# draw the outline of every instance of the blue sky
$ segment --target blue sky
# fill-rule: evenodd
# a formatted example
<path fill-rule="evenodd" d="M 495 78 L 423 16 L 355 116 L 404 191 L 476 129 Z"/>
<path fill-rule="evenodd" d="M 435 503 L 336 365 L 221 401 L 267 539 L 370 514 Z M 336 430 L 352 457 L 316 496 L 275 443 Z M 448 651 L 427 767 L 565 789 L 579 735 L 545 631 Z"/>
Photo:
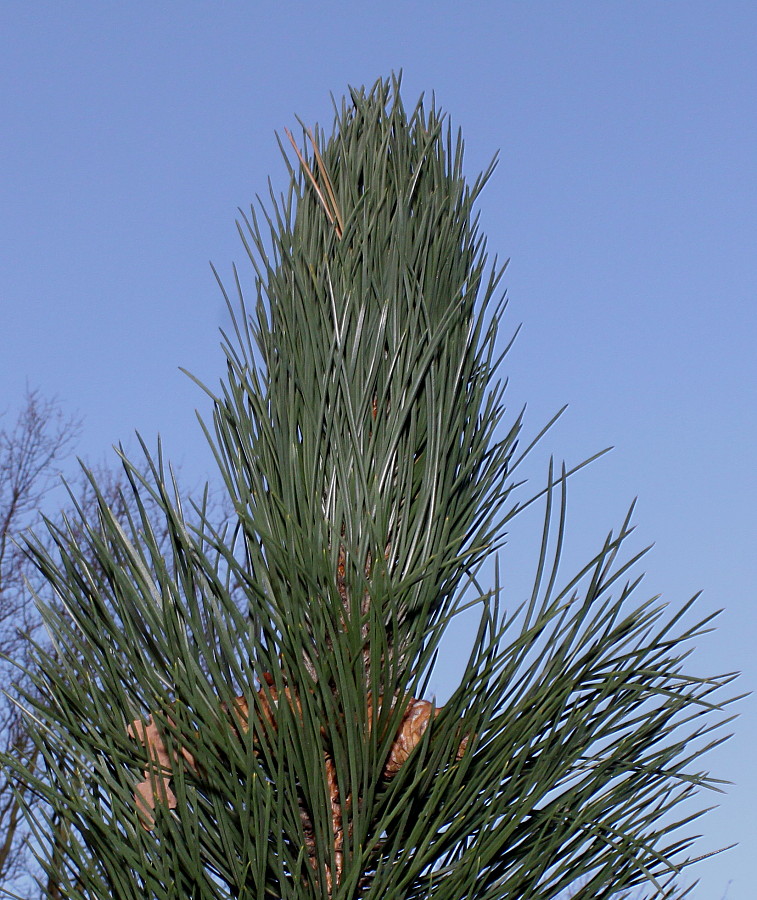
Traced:
<path fill-rule="evenodd" d="M 754 522 L 757 488 L 752 454 L 757 436 L 757 101 L 757 8 L 752 2 L 482 2 L 344 3 L 164 2 L 81 0 L 74 4 L 5 2 L 0 10 L 0 409 L 13 409 L 28 382 L 86 417 L 79 453 L 97 461 L 138 429 L 151 443 L 159 432 L 188 482 L 197 483 L 213 471 L 193 410 L 207 410 L 203 396 L 178 369 L 182 365 L 212 385 L 223 374 L 217 334 L 225 312 L 207 260 L 228 279 L 232 261 L 245 262 L 234 224 L 238 209 L 286 178 L 273 133 L 303 119 L 330 125 L 330 96 L 403 68 L 406 103 L 431 90 L 464 133 L 471 176 L 500 150 L 500 164 L 480 202 L 481 220 L 491 251 L 512 260 L 504 281 L 510 297 L 509 326 L 524 325 L 507 365 L 513 411 L 526 401 L 532 431 L 566 401 L 569 409 L 533 460 L 537 480 L 550 452 L 572 463 L 610 444 L 617 449 L 575 480 L 571 493 L 569 561 L 585 558 L 637 495 L 638 546 L 656 542 L 645 564 L 647 590 L 677 604 L 702 588 L 702 612 L 723 607 L 719 629 L 698 647 L 694 664 L 704 672 L 742 669 L 741 691 L 757 687 L 757 557 Z M 701 824 L 702 852 L 739 840 L 740 847 L 701 863 L 693 900 L 751 900 L 755 893 L 757 703 L 742 701 L 734 739 L 708 759 L 715 774 L 735 782 Z M 530 541 L 526 522 L 524 536 L 513 535 L 508 564 L 515 570 Z M 436 689 L 449 690 L 456 661 L 452 658 Z"/>

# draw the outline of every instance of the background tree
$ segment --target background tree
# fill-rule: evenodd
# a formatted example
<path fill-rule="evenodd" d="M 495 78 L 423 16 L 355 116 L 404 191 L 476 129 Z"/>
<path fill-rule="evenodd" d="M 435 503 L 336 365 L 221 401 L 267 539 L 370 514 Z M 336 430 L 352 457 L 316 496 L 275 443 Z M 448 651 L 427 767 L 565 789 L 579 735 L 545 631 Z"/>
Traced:
<path fill-rule="evenodd" d="M 255 312 L 248 316 L 237 281 L 240 308 L 224 344 L 227 366 L 208 433 L 234 512 L 232 528 L 219 529 L 200 505 L 193 523 L 161 458 L 148 459 L 148 475 L 124 459 L 135 513 L 120 522 L 93 479 L 98 512 L 49 527 L 55 550 L 33 541 L 29 549 L 60 603 L 41 608 L 56 649 L 35 648 L 27 717 L 42 765 L 39 772 L 12 759 L 15 774 L 45 799 L 33 816 L 44 867 L 58 873 L 67 898 L 234 897 L 553 898 L 570 889 L 579 898 L 618 897 L 643 884 L 648 895 L 672 896 L 676 876 L 690 859 L 692 806 L 679 806 L 709 781 L 697 763 L 715 725 L 723 678 L 703 679 L 687 671 L 688 648 L 709 623 L 686 624 L 691 604 L 671 610 L 651 600 L 639 600 L 638 555 L 624 555 L 631 514 L 572 578 L 559 575 L 568 471 L 552 469 L 538 498 L 516 498 L 522 418 L 506 420 L 497 336 L 504 305 L 496 300 L 501 269 L 489 267 L 473 209 L 488 172 L 469 187 L 462 175 L 462 146 L 435 107 L 404 112 L 396 82 L 381 82 L 344 100 L 330 136 L 304 129 L 287 196 L 267 210 L 262 229 L 254 211 L 240 229 L 257 274 Z M 479 587 L 480 568 L 498 547 L 505 526 L 533 499 L 545 502 L 543 538 L 531 596 L 502 602 L 507 586 Z M 442 639 L 463 607 L 478 606 L 481 623 L 461 680 L 442 710 L 423 699 Z M 62 870 L 49 840 L 53 818 L 62 825 Z M 148 505 L 159 510 L 169 545 L 162 547 Z"/>
<path fill-rule="evenodd" d="M 30 639 L 47 644 L 33 594 L 44 596 L 48 605 L 56 602 L 34 563 L 22 547 L 23 534 L 41 522 L 42 513 L 61 506 L 65 499 L 61 478 L 63 471 L 71 468 L 71 454 L 81 433 L 82 423 L 76 415 L 66 415 L 60 403 L 35 389 L 27 389 L 15 418 L 0 431 L 0 682 L 5 688 L 13 681 L 27 692 L 34 689 L 27 675 L 19 673 L 29 665 Z M 5 770 L 0 781 L 0 890 L 30 898 L 40 896 L 39 871 L 29 844 L 29 832 L 22 806 L 34 807 L 37 797 L 22 783 L 12 781 Z M 65 510 L 53 516 L 55 521 L 97 516 L 98 495 L 121 521 L 134 513 L 121 471 L 101 464 L 95 467 L 99 494 L 94 493 L 90 481 L 81 477 L 76 468 L 70 475 L 71 498 Z M 33 771 L 37 764 L 37 751 L 25 725 L 15 690 L 0 693 L 0 738 L 3 754 L 20 759 Z M 41 892 L 49 896 L 59 896 L 56 873 L 50 871 Z M 219 503 L 212 503 L 213 514 L 221 522 L 224 514 Z M 167 533 L 155 526 L 162 546 L 166 547 Z"/>
<path fill-rule="evenodd" d="M 15 420 L 0 429 L 0 684 L 9 685 L 13 676 L 13 662 L 25 666 L 28 661 L 29 637 L 37 634 L 40 622 L 26 584 L 30 583 L 39 585 L 39 573 L 15 541 L 35 520 L 48 494 L 58 482 L 61 466 L 71 451 L 80 431 L 80 422 L 75 416 L 66 417 L 56 400 L 44 398 L 37 390 L 28 389 Z M 28 833 L 20 801 L 32 802 L 32 795 L 20 784 L 21 794 L 16 793 L 6 772 L 0 779 L 0 886 L 19 887 L 29 874 Z M 24 726 L 20 712 L 10 695 L 2 694 L 0 698 L 0 740 L 3 752 L 23 759 L 33 770 L 36 757 L 34 746 Z M 28 679 L 20 675 L 20 682 L 28 688 Z"/>

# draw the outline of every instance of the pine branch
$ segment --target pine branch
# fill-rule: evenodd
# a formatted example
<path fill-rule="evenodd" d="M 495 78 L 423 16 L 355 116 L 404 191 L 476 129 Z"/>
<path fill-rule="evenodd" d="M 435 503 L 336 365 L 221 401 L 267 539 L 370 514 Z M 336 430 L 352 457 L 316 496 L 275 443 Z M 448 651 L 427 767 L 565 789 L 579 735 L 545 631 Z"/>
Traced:
<path fill-rule="evenodd" d="M 256 271 L 254 304 L 246 306 L 238 279 L 230 335 L 224 335 L 226 377 L 214 392 L 213 422 L 204 424 L 233 513 L 230 529 L 218 528 L 202 504 L 188 515 L 161 457 L 147 454 L 149 473 L 124 458 L 134 512 L 119 517 L 94 484 L 98 510 L 50 530 L 51 545 L 32 541 L 28 550 L 60 605 L 40 607 L 54 648 L 33 647 L 25 712 L 39 769 L 5 761 L 40 800 L 32 819 L 42 861 L 70 900 L 379 898 L 453 900 L 553 900 L 574 889 L 577 897 L 612 898 L 638 887 L 668 897 L 692 855 L 699 789 L 718 786 L 701 768 L 700 756 L 720 741 L 731 676 L 697 678 L 687 658 L 711 622 L 692 620 L 692 602 L 675 608 L 641 598 L 640 552 L 629 552 L 631 514 L 576 574 L 560 571 L 570 472 L 550 467 L 545 487 L 524 500 L 516 491 L 523 418 L 506 411 L 498 337 L 505 304 L 498 294 L 502 269 L 489 265 L 474 207 L 491 169 L 470 185 L 463 178 L 463 142 L 435 106 L 404 110 L 397 80 L 380 81 L 342 101 L 330 136 L 309 128 L 289 168 L 290 193 L 243 217 L 239 230 Z M 530 598 L 509 598 L 510 584 L 481 585 L 483 562 L 492 559 L 519 512 L 538 500 L 545 514 Z M 423 697 L 442 645 L 462 609 L 476 606 L 481 620 L 460 682 L 443 708 Z"/>

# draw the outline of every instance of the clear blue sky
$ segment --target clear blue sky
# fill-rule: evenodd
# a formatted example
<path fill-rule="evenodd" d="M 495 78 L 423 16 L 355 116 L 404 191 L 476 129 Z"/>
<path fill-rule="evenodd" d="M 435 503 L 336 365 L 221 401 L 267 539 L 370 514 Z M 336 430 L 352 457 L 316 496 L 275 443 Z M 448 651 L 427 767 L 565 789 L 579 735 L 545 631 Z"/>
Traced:
<path fill-rule="evenodd" d="M 177 369 L 183 365 L 211 384 L 223 373 L 216 331 L 225 315 L 207 260 L 228 277 L 232 260 L 245 261 L 234 227 L 236 208 L 286 178 L 273 135 L 301 117 L 329 125 L 330 95 L 403 67 L 406 101 L 431 90 L 465 133 L 471 175 L 500 150 L 501 162 L 480 204 L 491 250 L 513 259 L 505 281 L 511 300 L 509 325 L 525 324 L 508 364 L 513 410 L 527 400 L 532 430 L 566 401 L 569 413 L 548 438 L 544 449 L 573 462 L 611 443 L 616 450 L 574 481 L 570 521 L 575 558 L 586 556 L 637 495 L 638 546 L 654 541 L 645 588 L 676 604 L 703 588 L 702 611 L 724 607 L 719 629 L 699 647 L 695 659 L 702 671 L 743 670 L 742 690 L 757 688 L 757 550 L 755 546 L 757 402 L 757 9 L 753 1 L 715 3 L 696 0 L 613 2 L 292 2 L 4 2 L 0 15 L 0 408 L 13 408 L 28 381 L 86 417 L 80 453 L 97 460 L 137 429 L 150 441 L 159 432 L 189 481 L 208 476 L 211 463 L 193 416 L 204 397 Z M 716 774 L 736 782 L 702 823 L 702 851 L 738 841 L 741 847 L 702 863 L 693 900 L 754 900 L 757 847 L 757 703 L 743 701 L 734 739 L 708 760 Z"/>

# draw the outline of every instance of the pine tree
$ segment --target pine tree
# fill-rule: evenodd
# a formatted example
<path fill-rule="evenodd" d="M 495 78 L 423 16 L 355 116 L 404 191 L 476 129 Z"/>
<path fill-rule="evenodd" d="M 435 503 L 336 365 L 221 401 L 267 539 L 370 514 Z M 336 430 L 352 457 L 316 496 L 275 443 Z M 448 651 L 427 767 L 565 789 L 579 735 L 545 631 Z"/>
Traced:
<path fill-rule="evenodd" d="M 44 766 L 35 772 L 10 763 L 44 800 L 34 820 L 42 868 L 60 878 L 56 891 L 72 900 L 207 898 L 419 898 L 495 900 L 620 897 L 642 885 L 648 896 L 669 896 L 691 853 L 692 798 L 709 780 L 699 767 L 699 755 L 715 742 L 725 678 L 703 679 L 688 673 L 684 659 L 708 621 L 687 625 L 691 602 L 672 610 L 652 600 L 639 601 L 638 555 L 625 553 L 631 515 L 573 578 L 557 574 L 565 524 L 566 469 L 551 470 L 539 498 L 545 506 L 543 538 L 532 594 L 521 603 L 494 574 L 491 590 L 480 586 L 482 564 L 496 555 L 506 527 L 529 501 L 517 500 L 522 417 L 507 415 L 500 376 L 501 267 L 489 264 L 473 207 L 490 172 L 468 185 L 462 174 L 463 143 L 434 105 L 404 109 L 396 79 L 351 92 L 336 110 L 332 135 L 307 129 L 288 147 L 290 191 L 243 218 L 239 229 L 255 269 L 255 308 L 246 309 L 239 277 L 230 304 L 233 326 L 223 337 L 227 373 L 213 396 L 213 422 L 204 426 L 234 512 L 228 528 L 216 529 L 201 503 L 188 511 L 160 454 L 149 457 L 150 474 L 123 458 L 137 515 L 119 519 L 102 496 L 97 514 L 52 530 L 56 553 L 31 540 L 29 550 L 60 602 L 42 609 L 53 645 L 36 647 L 26 718 Z M 467 608 L 478 608 L 480 625 L 458 685 L 441 709 L 426 696 L 442 638 Z M 156 534 L 170 535 L 168 553 Z"/>

